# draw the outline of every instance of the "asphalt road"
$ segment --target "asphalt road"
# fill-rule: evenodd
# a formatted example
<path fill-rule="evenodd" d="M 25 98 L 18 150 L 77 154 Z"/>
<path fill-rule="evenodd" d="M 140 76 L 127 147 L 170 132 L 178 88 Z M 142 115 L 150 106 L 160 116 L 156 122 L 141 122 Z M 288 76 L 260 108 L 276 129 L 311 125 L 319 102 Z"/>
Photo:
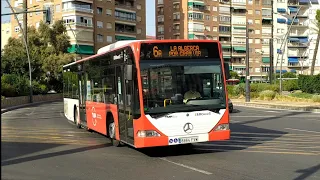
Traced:
<path fill-rule="evenodd" d="M 232 137 L 230 141 L 195 144 L 193 150 L 188 150 L 176 147 L 162 148 L 154 148 L 143 150 L 136 150 L 127 146 L 114 148 L 104 136 L 81 129 L 77 129 L 63 117 L 63 103 L 52 103 L 34 107 L 24 108 L 2 114 L 1 125 L 2 130 L 1 143 L 1 153 L 2 179 L 13 180 L 43 179 L 94 180 L 102 179 L 113 180 L 187 180 L 218 179 L 216 180 L 251 179 L 258 180 L 262 179 L 285 180 L 320 179 L 320 114 L 276 110 L 258 109 L 243 107 L 235 107 L 236 112 L 231 114 L 231 123 Z"/>

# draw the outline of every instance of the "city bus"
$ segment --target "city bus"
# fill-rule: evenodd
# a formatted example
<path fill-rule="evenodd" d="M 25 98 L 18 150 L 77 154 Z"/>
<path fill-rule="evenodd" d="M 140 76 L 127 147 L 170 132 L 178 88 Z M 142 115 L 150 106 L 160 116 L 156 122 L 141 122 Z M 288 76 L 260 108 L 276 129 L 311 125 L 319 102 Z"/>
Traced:
<path fill-rule="evenodd" d="M 165 146 L 224 140 L 228 140 L 230 136 L 228 102 L 225 80 L 229 78 L 229 65 L 223 61 L 221 45 L 219 41 L 207 40 L 126 40 L 119 41 L 99 49 L 97 54 L 63 66 L 64 112 L 67 119 L 79 128 L 83 128 L 89 131 L 99 133 L 109 138 L 114 146 L 125 144 L 138 148 Z"/>

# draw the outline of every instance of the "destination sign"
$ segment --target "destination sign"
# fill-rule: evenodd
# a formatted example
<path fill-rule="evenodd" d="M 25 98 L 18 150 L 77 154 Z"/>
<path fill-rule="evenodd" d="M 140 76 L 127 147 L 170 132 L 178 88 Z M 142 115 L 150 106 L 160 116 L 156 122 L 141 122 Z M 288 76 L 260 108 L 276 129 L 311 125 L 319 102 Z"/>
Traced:
<path fill-rule="evenodd" d="M 162 43 L 146 44 L 142 44 L 141 47 L 141 59 L 166 59 L 187 58 L 206 58 L 210 57 L 219 58 L 219 53 L 218 44 L 214 42 L 212 43 Z"/>

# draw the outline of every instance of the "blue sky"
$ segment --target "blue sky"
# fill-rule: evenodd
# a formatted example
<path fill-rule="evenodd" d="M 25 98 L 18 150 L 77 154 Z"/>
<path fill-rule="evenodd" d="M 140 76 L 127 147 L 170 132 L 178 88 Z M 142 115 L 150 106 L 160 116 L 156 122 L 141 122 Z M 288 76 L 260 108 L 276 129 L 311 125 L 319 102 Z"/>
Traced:
<path fill-rule="evenodd" d="M 146 0 L 146 27 L 147 35 L 155 36 L 155 1 L 153 0 Z M 7 13 L 11 12 L 9 8 L 4 8 L 8 6 L 5 0 L 1 0 L 1 13 Z M 1 17 L 1 22 L 8 21 L 10 20 L 10 16 L 5 16 Z"/>

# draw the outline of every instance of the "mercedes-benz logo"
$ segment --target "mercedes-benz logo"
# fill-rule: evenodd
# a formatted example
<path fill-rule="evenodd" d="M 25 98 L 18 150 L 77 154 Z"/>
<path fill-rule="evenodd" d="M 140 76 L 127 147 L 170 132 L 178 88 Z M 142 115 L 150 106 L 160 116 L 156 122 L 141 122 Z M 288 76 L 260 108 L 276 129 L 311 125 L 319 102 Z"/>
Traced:
<path fill-rule="evenodd" d="M 188 133 L 187 134 L 191 133 L 193 129 L 193 125 L 190 123 L 186 123 L 183 128 L 184 132 Z"/>

